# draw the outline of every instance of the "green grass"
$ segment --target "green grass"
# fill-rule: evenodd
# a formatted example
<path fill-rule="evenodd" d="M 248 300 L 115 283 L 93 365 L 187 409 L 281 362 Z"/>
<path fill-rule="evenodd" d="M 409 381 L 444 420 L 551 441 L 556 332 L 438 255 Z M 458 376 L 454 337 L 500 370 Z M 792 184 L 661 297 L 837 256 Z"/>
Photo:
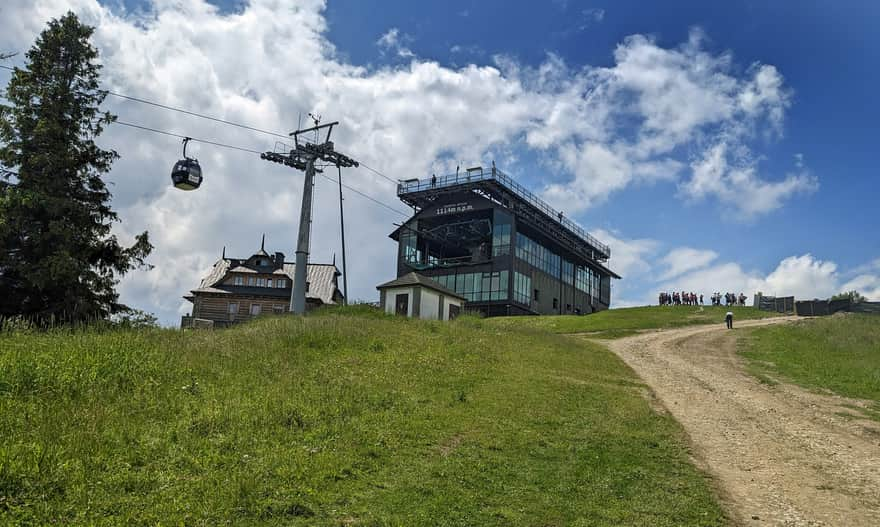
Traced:
<path fill-rule="evenodd" d="M 185 332 L 170 330 L 57 332 L 0 336 L 0 523 L 20 525 L 477 525 L 706 526 L 726 523 L 707 481 L 690 463 L 682 431 L 671 417 L 654 412 L 641 394 L 643 387 L 626 366 L 603 347 L 537 331 L 494 328 L 467 317 L 449 324 L 407 320 L 351 309 L 299 318 L 267 318 L 225 331 Z"/>
<path fill-rule="evenodd" d="M 848 314 L 844 316 L 835 316 L 801 321 L 797 323 L 751 329 L 740 345 L 741 353 L 750 360 L 750 368 L 754 374 L 782 377 L 799 385 L 813 389 L 826 390 L 848 397 L 871 400 L 877 402 L 876 410 L 880 410 L 880 317 L 872 315 Z"/>
<path fill-rule="evenodd" d="M 523 317 L 501 317 L 488 319 L 486 323 L 500 327 L 529 327 L 556 333 L 594 333 L 597 338 L 618 338 L 631 335 L 644 330 L 675 328 L 698 324 L 724 324 L 724 317 L 729 308 L 722 306 L 650 306 L 607 310 L 587 316 L 564 315 L 558 316 Z M 757 319 L 777 316 L 776 313 L 766 312 L 750 307 L 733 307 L 735 320 Z"/>

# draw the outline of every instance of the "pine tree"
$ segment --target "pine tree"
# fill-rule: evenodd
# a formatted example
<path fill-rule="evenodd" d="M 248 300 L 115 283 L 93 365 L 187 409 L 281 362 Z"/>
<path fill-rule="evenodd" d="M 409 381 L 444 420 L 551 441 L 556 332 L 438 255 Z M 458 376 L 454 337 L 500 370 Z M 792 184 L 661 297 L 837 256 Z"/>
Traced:
<path fill-rule="evenodd" d="M 57 322 L 78 322 L 102 318 L 128 309 L 119 303 L 115 288 L 121 275 L 144 264 L 152 248 L 147 231 L 137 236 L 132 247 L 123 247 L 111 232 L 111 223 L 119 219 L 110 206 L 111 195 L 102 177 L 118 157 L 117 152 L 100 149 L 94 141 L 116 117 L 99 109 L 107 93 L 99 90 L 98 50 L 89 42 L 94 29 L 82 23 L 71 12 L 50 22 L 27 53 L 24 68 L 16 68 L 4 94 L 9 103 L 0 106 L 0 165 L 18 173 L 0 180 L 0 316 L 22 316 L 42 324 Z"/>

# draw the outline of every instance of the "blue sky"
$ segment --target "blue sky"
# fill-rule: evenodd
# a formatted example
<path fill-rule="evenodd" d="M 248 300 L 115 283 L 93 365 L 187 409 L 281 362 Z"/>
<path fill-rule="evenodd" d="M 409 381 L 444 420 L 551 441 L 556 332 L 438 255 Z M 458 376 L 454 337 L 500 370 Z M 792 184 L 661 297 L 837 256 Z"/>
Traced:
<path fill-rule="evenodd" d="M 880 4 L 873 2 L 543 2 L 428 2 L 329 0 L 176 1 L 14 0 L 0 11 L 0 49 L 25 50 L 48 18 L 72 9 L 94 26 L 108 84 L 119 91 L 278 131 L 294 127 L 298 115 L 314 110 L 343 122 L 336 144 L 393 179 L 415 177 L 491 160 L 613 246 L 611 266 L 625 277 L 614 285 L 613 302 L 618 306 L 646 303 L 661 289 L 756 291 L 821 297 L 853 286 L 880 298 L 880 237 L 876 232 L 876 206 L 880 190 L 874 161 L 877 139 Z M 116 231 L 124 239 L 146 228 L 156 241 L 155 270 L 127 277 L 121 284 L 124 302 L 158 313 L 168 325 L 189 308 L 180 297 L 197 283 L 225 245 L 229 254 L 245 256 L 257 248 L 260 234 L 267 232 L 267 244 L 292 256 L 301 176 L 233 153 L 197 145 L 210 184 L 195 194 L 169 190 L 164 179 L 180 148 L 176 141 L 116 127 L 104 139 L 123 156 L 110 175 L 122 221 Z M 358 258 L 349 264 L 354 298 L 373 299 L 375 284 L 391 278 L 395 246 L 386 236 L 402 218 L 354 195 L 346 201 Z M 110 99 L 107 105 L 124 120 L 260 149 L 271 148 L 273 140 Z M 328 262 L 339 249 L 335 212 L 315 216 L 312 260 Z M 345 175 L 351 186 L 400 209 L 391 184 L 363 169 Z M 316 203 L 329 211 L 335 210 L 333 193 L 319 185 Z"/>
<path fill-rule="evenodd" d="M 377 55 L 374 42 L 392 26 L 409 36 L 406 46 L 419 56 L 452 66 L 475 62 L 488 62 L 496 54 L 511 55 L 528 64 L 537 65 L 553 52 L 573 66 L 607 66 L 613 64 L 612 51 L 626 36 L 638 33 L 654 35 L 659 43 L 673 46 L 686 40 L 692 27 L 704 29 L 711 49 L 731 52 L 737 65 L 743 69 L 756 62 L 776 65 L 793 91 L 793 104 L 787 113 L 784 138 L 761 144 L 762 166 L 768 173 L 782 173 L 791 168 L 792 160 L 799 152 L 820 182 L 820 190 L 811 195 L 798 197 L 764 218 L 743 222 L 717 212 L 718 203 L 683 204 L 673 198 L 676 185 L 667 183 L 629 189 L 578 217 L 586 225 L 622 230 L 630 236 L 662 239 L 669 243 L 709 247 L 748 266 L 769 267 L 783 256 L 805 251 L 843 265 L 859 265 L 868 257 L 880 257 L 880 237 L 876 232 L 876 210 L 880 189 L 876 160 L 880 106 L 877 96 L 880 77 L 880 40 L 875 36 L 880 18 L 880 2 L 614 2 L 612 6 L 594 2 L 549 2 L 540 10 L 531 2 L 486 1 L 437 3 L 385 2 L 380 10 L 365 2 L 343 1 L 328 4 L 329 39 L 355 64 L 381 64 L 384 58 Z M 456 44 L 466 51 L 450 52 Z"/>

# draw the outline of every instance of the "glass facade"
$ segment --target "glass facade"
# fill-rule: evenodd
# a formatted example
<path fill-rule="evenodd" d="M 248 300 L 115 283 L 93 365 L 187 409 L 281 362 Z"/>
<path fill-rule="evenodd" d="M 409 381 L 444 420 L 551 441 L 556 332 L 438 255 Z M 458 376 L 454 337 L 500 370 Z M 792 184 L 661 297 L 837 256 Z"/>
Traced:
<path fill-rule="evenodd" d="M 590 312 L 598 308 L 597 301 L 608 305 L 610 294 L 610 278 L 606 284 L 601 274 L 591 268 L 592 260 L 578 248 L 566 245 L 567 241 L 551 230 L 547 232 L 525 220 L 521 225 L 518 216 L 506 207 L 493 205 L 458 214 L 435 214 L 431 210 L 427 215 L 414 217 L 395 233 L 399 244 L 398 272 L 431 270 L 442 273 L 431 278 L 464 297 L 469 303 L 504 302 L 520 304 L 519 311 L 548 313 L 571 312 Z M 478 307 L 491 316 L 504 313 L 504 305 L 492 304 Z M 517 231 L 521 228 L 528 229 L 526 234 Z"/>
<path fill-rule="evenodd" d="M 518 232 L 516 233 L 516 257 L 533 266 L 558 279 L 560 278 L 560 268 L 561 260 L 560 256 L 554 253 L 542 245 L 532 240 L 528 237 Z"/>
<path fill-rule="evenodd" d="M 452 274 L 435 276 L 430 277 L 441 285 L 462 295 L 470 302 L 508 300 L 508 271 Z"/>
<path fill-rule="evenodd" d="M 510 254 L 511 246 L 512 220 L 509 215 L 499 210 L 495 210 L 493 216 L 492 256 L 495 257 Z"/>
<path fill-rule="evenodd" d="M 531 277 L 518 272 L 514 272 L 513 300 L 521 304 L 530 305 L 531 303 L 532 290 L 531 285 Z"/>
<path fill-rule="evenodd" d="M 578 290 L 595 298 L 599 296 L 600 286 L 600 275 L 588 267 L 578 266 L 562 258 L 541 244 L 522 234 L 516 233 L 516 257 L 528 264 L 560 280 L 566 284 L 575 286 Z M 513 297 L 516 299 L 516 289 Z"/>
<path fill-rule="evenodd" d="M 493 257 L 510 254 L 511 225 L 509 223 L 505 224 L 496 223 L 493 228 L 492 250 Z"/>
<path fill-rule="evenodd" d="M 413 221 L 411 225 L 404 225 L 401 230 L 399 240 L 401 248 L 401 257 L 404 262 L 414 264 L 420 263 L 421 255 L 417 245 L 417 222 Z"/>

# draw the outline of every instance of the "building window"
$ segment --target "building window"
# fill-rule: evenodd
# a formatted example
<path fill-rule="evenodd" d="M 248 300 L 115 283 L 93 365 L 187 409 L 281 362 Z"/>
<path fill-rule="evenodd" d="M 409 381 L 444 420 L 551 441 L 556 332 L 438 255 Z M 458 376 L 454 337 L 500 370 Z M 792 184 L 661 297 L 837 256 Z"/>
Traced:
<path fill-rule="evenodd" d="M 560 269 L 562 261 L 561 257 L 523 234 L 518 232 L 516 236 L 516 257 L 534 267 L 556 278 L 560 278 Z"/>
<path fill-rule="evenodd" d="M 285 309 L 284 305 L 278 304 L 274 305 L 273 306 L 273 313 L 278 314 L 284 313 Z"/>
<path fill-rule="evenodd" d="M 575 270 L 575 287 L 581 291 L 594 297 L 595 295 L 594 289 L 592 289 L 592 285 L 594 284 L 596 275 L 591 269 L 579 266 Z"/>
<path fill-rule="evenodd" d="M 239 275 L 236 275 L 234 278 L 234 285 L 239 286 L 243 285 L 243 277 Z"/>
<path fill-rule="evenodd" d="M 251 304 L 250 309 L 250 315 L 252 316 L 256 316 L 260 315 L 261 311 L 261 305 L 259 304 Z"/>
<path fill-rule="evenodd" d="M 510 254 L 511 225 L 508 223 L 498 223 L 497 220 L 493 227 L 492 248 L 492 253 L 493 257 L 498 256 Z"/>
<path fill-rule="evenodd" d="M 467 273 L 433 276 L 432 279 L 441 285 L 462 295 L 470 302 L 508 300 L 508 271 L 502 271 L 479 273 Z"/>
<path fill-rule="evenodd" d="M 248 278 L 247 284 L 248 282 L 248 286 L 254 286 L 256 282 L 256 281 L 255 277 L 251 276 Z"/>
<path fill-rule="evenodd" d="M 401 254 L 404 262 L 410 264 L 417 264 L 421 262 L 421 251 L 418 247 L 417 232 L 418 226 L 416 221 L 409 225 L 404 224 L 399 239 Z"/>
<path fill-rule="evenodd" d="M 514 283 L 513 300 L 521 304 L 527 305 L 527 306 L 531 304 L 531 298 L 530 294 L 531 290 L 531 277 L 515 271 L 514 276 Z"/>
<path fill-rule="evenodd" d="M 267 287 L 271 288 L 272 286 L 273 288 L 273 279 L 269 278 L 271 279 L 267 279 Z"/>
<path fill-rule="evenodd" d="M 227 308 L 228 315 L 228 319 L 231 321 L 235 319 L 235 316 L 238 312 L 238 303 L 232 303 L 232 302 L 228 304 L 228 310 Z"/>
<path fill-rule="evenodd" d="M 266 287 L 266 279 L 264 278 L 257 278 L 257 286 L 260 287 Z"/>
<path fill-rule="evenodd" d="M 278 279 L 276 282 L 277 287 L 280 288 L 285 288 L 287 284 L 287 283 L 286 279 Z"/>

